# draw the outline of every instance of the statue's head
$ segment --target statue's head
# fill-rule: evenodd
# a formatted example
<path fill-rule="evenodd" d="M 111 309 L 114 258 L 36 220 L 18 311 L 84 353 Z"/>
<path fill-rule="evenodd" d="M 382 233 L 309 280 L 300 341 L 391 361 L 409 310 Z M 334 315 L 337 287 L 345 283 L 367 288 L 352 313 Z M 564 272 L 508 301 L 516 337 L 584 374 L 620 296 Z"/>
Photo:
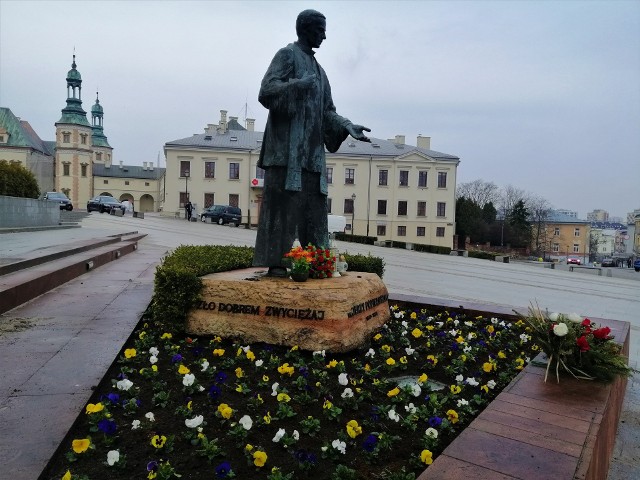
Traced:
<path fill-rule="evenodd" d="M 309 9 L 301 12 L 298 16 L 296 22 L 296 32 L 300 41 L 312 48 L 318 48 L 326 37 L 325 33 L 326 29 L 326 16 L 315 10 Z"/>

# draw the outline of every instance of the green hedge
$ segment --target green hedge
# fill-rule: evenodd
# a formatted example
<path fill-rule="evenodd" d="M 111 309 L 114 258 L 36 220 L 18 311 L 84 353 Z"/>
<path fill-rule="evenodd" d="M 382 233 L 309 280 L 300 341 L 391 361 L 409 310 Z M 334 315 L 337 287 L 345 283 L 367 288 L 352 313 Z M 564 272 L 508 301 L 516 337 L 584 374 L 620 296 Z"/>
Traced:
<path fill-rule="evenodd" d="M 481 251 L 469 250 L 468 252 L 468 256 L 472 258 L 485 259 L 490 260 L 494 260 L 495 256 L 499 255 L 498 253 Z"/>
<path fill-rule="evenodd" d="M 353 235 L 339 232 L 335 232 L 335 239 L 337 240 L 354 243 L 360 243 L 370 245 L 374 245 L 374 242 L 377 241 L 377 237 L 373 237 L 361 235 Z"/>
<path fill-rule="evenodd" d="M 432 253 L 439 254 L 449 255 L 452 249 L 449 247 L 421 244 L 414 244 L 414 250 L 416 251 Z"/>
<path fill-rule="evenodd" d="M 209 274 L 251 267 L 254 253 L 254 247 L 222 246 L 215 245 L 197 246 L 183 246 L 177 248 L 167 257 L 163 258 L 162 262 L 156 269 L 154 283 L 154 291 L 148 313 L 152 319 L 173 326 L 175 331 L 182 331 L 188 310 L 199 300 L 202 287 L 201 277 Z M 375 273 L 382 278 L 384 270 L 384 262 L 380 257 L 344 254 L 350 270 L 355 271 Z"/>

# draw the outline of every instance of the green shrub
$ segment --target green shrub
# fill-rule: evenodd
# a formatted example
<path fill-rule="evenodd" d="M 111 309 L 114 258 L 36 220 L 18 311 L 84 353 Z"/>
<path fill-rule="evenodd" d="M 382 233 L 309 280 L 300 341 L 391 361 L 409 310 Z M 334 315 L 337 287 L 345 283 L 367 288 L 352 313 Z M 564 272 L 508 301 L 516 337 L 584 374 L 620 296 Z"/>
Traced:
<path fill-rule="evenodd" d="M 337 240 L 354 243 L 360 243 L 370 245 L 374 245 L 374 242 L 377 241 L 377 237 L 373 237 L 361 235 L 353 235 L 339 232 L 335 232 L 335 239 Z"/>
<path fill-rule="evenodd" d="M 414 244 L 414 250 L 416 251 L 432 253 L 439 254 L 449 255 L 452 249 L 449 247 L 440 246 L 432 245 L 418 244 Z"/>
<path fill-rule="evenodd" d="M 0 160 L 0 195 L 27 198 L 39 198 L 40 192 L 37 181 L 33 173 L 19 163 L 15 162 L 9 162 L 5 160 Z"/>
<path fill-rule="evenodd" d="M 384 260 L 380 257 L 375 257 L 370 255 L 355 254 L 353 255 L 346 253 L 344 254 L 345 260 L 348 264 L 348 270 L 351 271 L 373 273 L 377 274 L 382 279 L 384 272 Z"/>
<path fill-rule="evenodd" d="M 469 250 L 468 252 L 468 256 L 472 258 L 485 259 L 490 260 L 494 260 L 496 255 L 498 255 L 497 253 L 491 252 L 479 251 L 473 250 Z"/>

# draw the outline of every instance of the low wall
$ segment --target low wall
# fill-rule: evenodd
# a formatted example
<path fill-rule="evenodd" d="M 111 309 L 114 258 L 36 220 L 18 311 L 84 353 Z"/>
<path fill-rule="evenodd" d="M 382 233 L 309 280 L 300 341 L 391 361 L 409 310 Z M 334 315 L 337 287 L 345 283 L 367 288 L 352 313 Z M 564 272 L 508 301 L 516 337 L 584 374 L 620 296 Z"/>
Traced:
<path fill-rule="evenodd" d="M 60 209 L 57 203 L 28 198 L 13 197 L 0 195 L 0 228 L 27 227 L 54 226 L 60 224 Z"/>

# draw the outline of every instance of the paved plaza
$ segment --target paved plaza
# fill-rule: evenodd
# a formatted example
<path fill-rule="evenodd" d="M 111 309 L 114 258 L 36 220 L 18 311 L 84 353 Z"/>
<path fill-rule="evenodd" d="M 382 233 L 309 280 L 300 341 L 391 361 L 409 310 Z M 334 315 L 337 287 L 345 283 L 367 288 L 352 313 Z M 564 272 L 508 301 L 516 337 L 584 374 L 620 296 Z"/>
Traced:
<path fill-rule="evenodd" d="M 462 307 L 479 303 L 524 313 L 532 303 L 550 311 L 569 313 L 575 312 L 582 316 L 623 320 L 631 323 L 630 364 L 638 369 L 640 361 L 640 274 L 630 269 L 611 269 L 611 276 L 599 276 L 590 271 L 569 271 L 565 268 L 549 269 L 537 264 L 524 262 L 500 263 L 470 258 L 437 255 L 405 250 L 338 242 L 339 250 L 383 257 L 386 265 L 384 280 L 391 295 L 405 295 L 446 300 Z M 146 213 L 144 219 L 104 215 L 93 213 L 82 221 L 82 228 L 4 234 L 0 235 L 0 263 L 37 249 L 51 245 L 114 234 L 136 232 L 148 234 L 140 243 L 139 251 L 127 256 L 117 269 L 125 271 L 128 262 L 132 268 L 139 268 L 144 274 L 122 275 L 113 280 L 124 282 L 124 276 L 135 286 L 139 275 L 147 291 L 151 283 L 153 266 L 165 252 L 182 244 L 254 245 L 256 231 L 243 228 L 207 224 Z M 609 479 L 640 478 L 640 378 L 637 374 L 629 383 Z M 112 267 L 108 265 L 80 277 L 76 282 L 89 279 Z M 9 400 L 5 390 L 0 397 L 0 417 Z M 132 261 L 138 255 L 145 255 L 145 262 Z M 0 442 L 0 450 L 7 446 Z M 5 381 L 3 387 L 12 386 Z"/>

